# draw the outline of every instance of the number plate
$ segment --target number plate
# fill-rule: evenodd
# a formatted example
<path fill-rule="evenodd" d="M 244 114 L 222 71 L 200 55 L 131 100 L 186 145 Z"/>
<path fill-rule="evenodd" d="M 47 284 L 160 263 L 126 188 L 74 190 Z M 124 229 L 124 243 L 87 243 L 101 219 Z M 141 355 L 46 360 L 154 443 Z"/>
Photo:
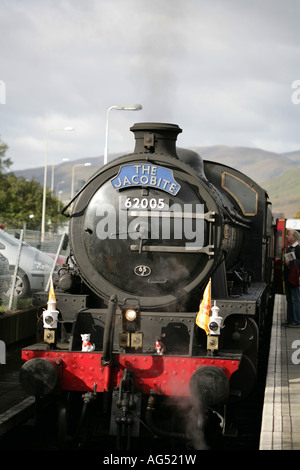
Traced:
<path fill-rule="evenodd" d="M 156 210 L 162 211 L 169 210 L 169 198 L 145 197 L 134 197 L 120 196 L 120 208 L 124 210 Z"/>

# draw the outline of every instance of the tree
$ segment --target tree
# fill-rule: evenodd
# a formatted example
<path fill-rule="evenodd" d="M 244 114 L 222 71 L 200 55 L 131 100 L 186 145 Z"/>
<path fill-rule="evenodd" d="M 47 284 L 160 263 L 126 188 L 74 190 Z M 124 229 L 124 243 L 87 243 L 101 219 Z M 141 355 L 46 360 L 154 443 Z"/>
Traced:
<path fill-rule="evenodd" d="M 10 158 L 6 158 L 5 160 L 5 155 L 8 149 L 8 145 L 4 142 L 1 139 L 1 135 L 0 138 L 0 175 L 12 165 L 12 162 Z"/>
<path fill-rule="evenodd" d="M 40 231 L 42 215 L 42 210 L 43 188 L 33 177 L 29 182 L 23 177 L 18 178 L 11 172 L 5 172 L 12 164 L 10 158 L 4 158 L 8 147 L 4 142 L 0 141 L 0 221 L 5 224 L 15 228 L 21 228 L 26 224 L 27 229 L 36 229 Z M 60 213 L 62 208 L 60 203 L 57 198 L 52 196 L 50 191 L 47 190 L 47 199 L 46 214 L 48 221 L 50 218 L 52 224 L 56 224 L 66 220 Z"/>
<path fill-rule="evenodd" d="M 33 229 L 40 230 L 41 224 L 41 218 L 43 190 L 42 186 L 33 178 L 28 182 L 24 177 L 18 178 L 12 173 L 0 176 L 0 213 L 2 222 L 15 228 L 22 228 L 25 223 L 28 229 Z M 50 190 L 47 190 L 47 218 L 50 219 L 52 224 L 61 222 L 65 220 L 58 209 L 59 205 L 58 199 L 51 196 Z"/>

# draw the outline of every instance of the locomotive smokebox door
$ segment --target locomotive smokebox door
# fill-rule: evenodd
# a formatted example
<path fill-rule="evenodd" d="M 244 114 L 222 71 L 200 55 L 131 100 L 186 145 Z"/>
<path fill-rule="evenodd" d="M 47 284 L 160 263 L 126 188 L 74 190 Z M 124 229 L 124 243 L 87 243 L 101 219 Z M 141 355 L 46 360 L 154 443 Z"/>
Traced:
<path fill-rule="evenodd" d="M 112 294 L 122 299 L 135 295 L 139 298 L 141 310 L 172 309 L 191 301 L 199 286 L 205 282 L 224 256 L 223 245 L 224 220 L 215 192 L 203 175 L 179 158 L 176 151 L 176 139 L 181 130 L 177 125 L 158 123 L 138 123 L 131 128 L 135 135 L 136 144 L 134 153 L 118 158 L 102 168 L 78 196 L 74 204 L 70 220 L 70 242 L 76 263 L 83 281 L 106 302 Z"/>

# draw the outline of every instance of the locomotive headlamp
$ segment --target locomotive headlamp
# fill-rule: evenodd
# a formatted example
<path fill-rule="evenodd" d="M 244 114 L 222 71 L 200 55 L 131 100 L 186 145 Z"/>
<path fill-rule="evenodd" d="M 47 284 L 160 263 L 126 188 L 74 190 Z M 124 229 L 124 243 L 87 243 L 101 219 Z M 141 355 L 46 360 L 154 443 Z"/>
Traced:
<path fill-rule="evenodd" d="M 123 331 L 130 329 L 130 331 L 135 331 L 139 329 L 140 319 L 140 307 L 139 300 L 135 298 L 126 298 L 123 302 L 122 310 L 123 324 Z"/>
<path fill-rule="evenodd" d="M 43 313 L 43 324 L 44 328 L 51 328 L 55 329 L 57 328 L 58 316 L 59 311 L 54 311 L 50 312 L 47 310 L 46 309 Z"/>
<path fill-rule="evenodd" d="M 143 335 L 140 331 L 140 307 L 139 300 L 135 298 L 124 299 L 122 310 L 122 331 L 119 335 L 119 346 L 126 349 L 127 351 L 133 349 L 138 349 L 142 348 L 143 342 Z"/>
<path fill-rule="evenodd" d="M 44 337 L 44 341 L 48 343 L 55 343 L 55 331 L 58 326 L 58 317 L 59 313 L 56 309 L 56 300 L 53 287 L 52 278 L 50 278 L 50 283 L 49 296 L 47 304 L 47 310 L 43 310 L 43 317 Z"/>
<path fill-rule="evenodd" d="M 43 317 L 44 337 L 44 341 L 49 344 L 54 344 L 56 335 L 55 333 L 58 326 L 58 316 L 59 312 L 57 311 L 53 311 L 45 310 L 43 313 Z"/>
<path fill-rule="evenodd" d="M 216 301 L 214 301 L 214 305 L 211 309 L 212 313 L 209 324 L 208 323 L 209 334 L 207 337 L 207 349 L 211 351 L 213 354 L 213 352 L 218 350 L 219 346 L 219 336 L 221 333 L 221 329 L 223 326 L 223 317 L 219 316 L 218 313 L 220 309 L 216 306 Z"/>
<path fill-rule="evenodd" d="M 137 311 L 131 308 L 130 308 L 126 310 L 125 310 L 124 314 L 126 319 L 131 322 L 132 321 L 134 321 L 137 317 Z"/>
<path fill-rule="evenodd" d="M 219 316 L 218 314 L 220 309 L 216 306 L 216 301 L 214 301 L 214 306 L 211 308 L 212 314 L 210 318 L 210 321 L 208 326 L 210 334 L 215 335 L 220 335 L 221 331 L 221 329 L 223 326 L 223 317 Z"/>

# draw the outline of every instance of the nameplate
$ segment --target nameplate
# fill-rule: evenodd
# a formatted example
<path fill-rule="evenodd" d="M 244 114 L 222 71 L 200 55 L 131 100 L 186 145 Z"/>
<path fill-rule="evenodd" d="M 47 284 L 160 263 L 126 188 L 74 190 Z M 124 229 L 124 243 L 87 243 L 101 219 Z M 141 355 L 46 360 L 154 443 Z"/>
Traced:
<path fill-rule="evenodd" d="M 112 186 L 117 190 L 137 186 L 150 187 L 164 191 L 175 196 L 177 194 L 181 187 L 174 178 L 172 170 L 163 167 L 150 164 L 140 164 L 136 164 L 121 166 L 118 175 L 111 180 Z"/>

